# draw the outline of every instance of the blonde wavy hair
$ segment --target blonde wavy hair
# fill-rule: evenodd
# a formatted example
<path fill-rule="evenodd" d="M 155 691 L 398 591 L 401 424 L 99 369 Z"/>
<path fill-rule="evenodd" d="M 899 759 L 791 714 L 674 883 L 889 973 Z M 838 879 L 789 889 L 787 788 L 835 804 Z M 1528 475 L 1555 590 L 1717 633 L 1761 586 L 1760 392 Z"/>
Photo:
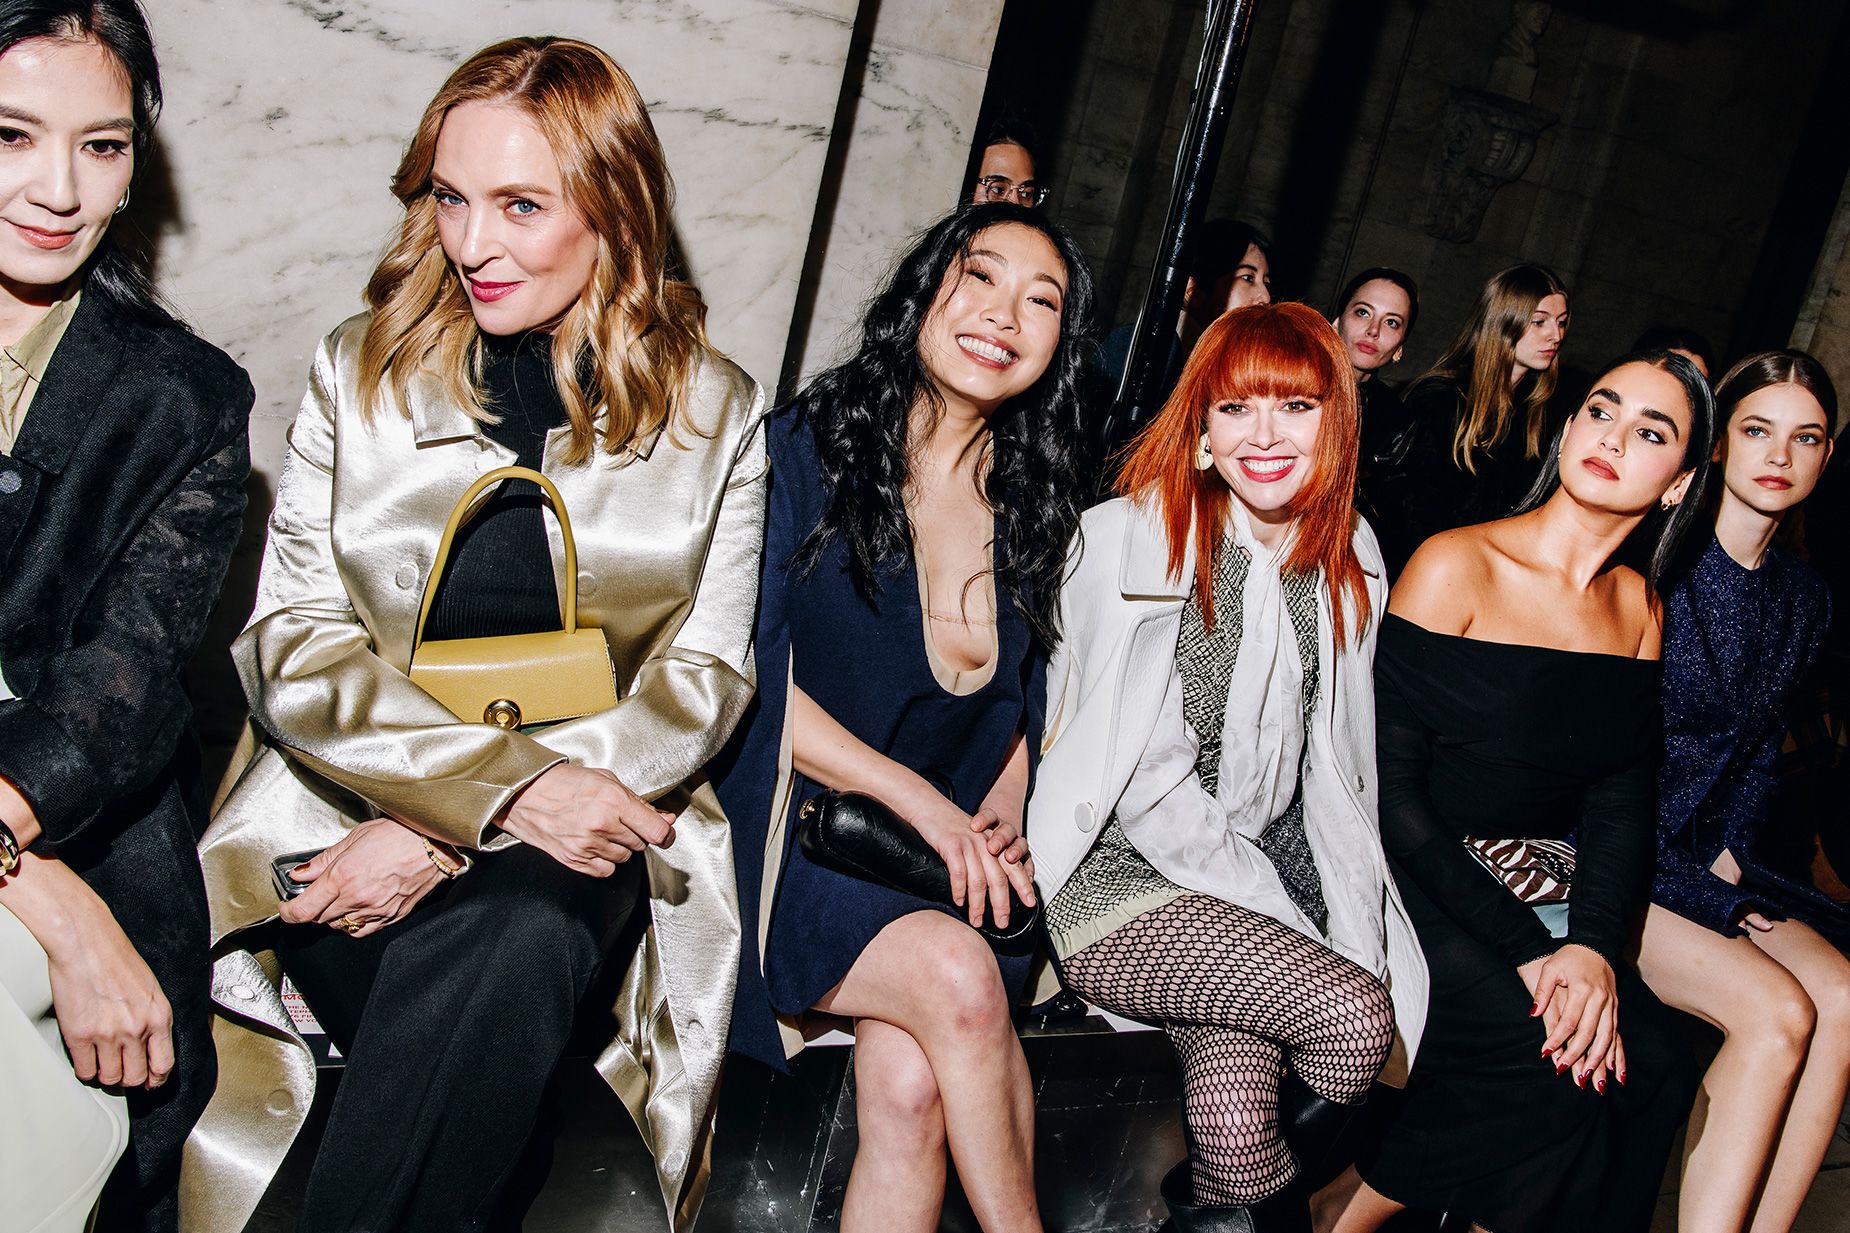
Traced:
<path fill-rule="evenodd" d="M 404 407 L 411 378 L 422 370 L 436 374 L 446 395 L 480 421 L 494 419 L 480 398 L 481 340 L 465 292 L 440 245 L 431 177 L 439 134 L 450 109 L 471 101 L 503 104 L 521 109 L 544 134 L 560 166 L 566 200 L 596 237 L 598 252 L 590 283 L 556 326 L 551 350 L 555 385 L 567 410 L 571 439 L 563 461 L 579 465 L 601 448 L 613 454 L 671 422 L 707 344 L 704 326 L 705 307 L 696 288 L 670 271 L 672 184 L 660 144 L 636 85 L 613 59 L 590 44 L 568 38 L 515 38 L 484 48 L 454 71 L 427 107 L 396 172 L 391 189 L 405 209 L 399 233 L 369 279 L 364 298 L 374 313 L 360 351 L 359 385 L 369 418 L 391 394 Z"/>

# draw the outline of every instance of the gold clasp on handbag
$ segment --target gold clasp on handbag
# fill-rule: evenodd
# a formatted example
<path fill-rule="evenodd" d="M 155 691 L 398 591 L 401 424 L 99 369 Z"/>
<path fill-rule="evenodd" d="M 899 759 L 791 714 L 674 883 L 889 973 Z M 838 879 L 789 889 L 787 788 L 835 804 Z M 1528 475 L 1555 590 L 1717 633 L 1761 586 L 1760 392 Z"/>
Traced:
<path fill-rule="evenodd" d="M 811 798 L 802 802 L 799 807 L 798 816 L 800 820 L 807 821 L 814 817 L 818 809 L 816 798 Z"/>
<path fill-rule="evenodd" d="M 575 539 L 562 496 L 549 478 L 526 467 L 501 467 L 479 477 L 462 495 L 445 525 L 425 589 L 412 642 L 408 676 L 460 720 L 489 724 L 507 730 L 570 719 L 615 707 L 618 697 L 607 641 L 597 625 L 579 628 Z M 542 490 L 557 519 L 563 547 L 562 630 L 425 642 L 424 632 L 458 531 L 478 509 L 478 502 L 496 485 L 511 478 L 531 481 Z"/>

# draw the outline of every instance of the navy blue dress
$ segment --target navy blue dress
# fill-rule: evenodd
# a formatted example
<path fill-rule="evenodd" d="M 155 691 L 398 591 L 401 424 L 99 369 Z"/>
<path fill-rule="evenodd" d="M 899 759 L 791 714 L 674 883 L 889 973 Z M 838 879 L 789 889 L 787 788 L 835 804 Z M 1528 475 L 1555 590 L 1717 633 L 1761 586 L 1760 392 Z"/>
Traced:
<path fill-rule="evenodd" d="M 732 825 L 744 937 L 731 1039 L 733 1048 L 777 1067 L 785 1064 L 772 1013 L 800 1014 L 838 983 L 881 928 L 913 911 L 950 909 L 809 863 L 795 842 L 795 808 L 823 789 L 797 774 L 783 837 L 782 871 L 762 966 L 756 943 L 766 838 L 787 700 L 784 664 L 789 661 L 795 684 L 860 740 L 938 784 L 965 811 L 974 813 L 1001 773 L 1018 730 L 1037 751 L 1044 703 L 1044 659 L 1003 575 L 997 582 L 997 656 L 993 678 L 974 693 L 953 696 L 938 683 L 926 654 L 915 563 L 909 559 L 883 571 L 873 603 L 858 594 L 849 575 L 847 548 L 838 539 L 806 578 L 790 568 L 791 559 L 825 512 L 816 443 L 808 424 L 786 409 L 769 421 L 767 443 L 772 476 L 756 647 L 760 689 L 732 744 L 713 769 L 719 793 Z M 1031 943 L 997 955 L 1007 985 L 1016 991 L 1026 978 Z"/>
<path fill-rule="evenodd" d="M 1775 769 L 1794 693 L 1818 655 L 1829 620 L 1828 590 L 1815 573 L 1788 552 L 1770 547 L 1759 569 L 1741 567 L 1713 537 L 1697 565 L 1665 596 L 1664 701 L 1665 752 L 1661 775 L 1654 903 L 1724 935 L 1739 935 L 1738 916 L 1750 909 L 1774 918 L 1796 918 L 1838 939 L 1850 939 L 1850 914 L 1810 886 L 1804 876 L 1784 873 L 1769 865 L 1766 837 L 1769 810 L 1778 784 Z M 1743 869 L 1743 883 L 1735 885 L 1709 871 L 1722 848 L 1730 849 Z"/>

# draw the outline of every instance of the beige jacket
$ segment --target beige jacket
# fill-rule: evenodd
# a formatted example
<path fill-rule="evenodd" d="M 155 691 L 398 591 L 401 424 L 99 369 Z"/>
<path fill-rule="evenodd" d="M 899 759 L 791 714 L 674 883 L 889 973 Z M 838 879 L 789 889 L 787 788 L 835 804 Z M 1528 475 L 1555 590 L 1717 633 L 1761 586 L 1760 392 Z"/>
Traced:
<path fill-rule="evenodd" d="M 623 454 L 562 467 L 563 429 L 548 438 L 542 469 L 561 489 L 577 538 L 581 624 L 603 628 L 621 692 L 615 708 L 527 735 L 458 721 L 406 677 L 416 616 L 444 520 L 467 485 L 484 471 L 515 461 L 429 381 L 413 384 L 404 410 L 387 406 L 368 423 L 359 413 L 358 356 L 368 317 L 348 320 L 322 343 L 289 443 L 251 621 L 232 649 L 260 735 L 237 768 L 201 846 L 212 915 L 221 1078 L 215 1098 L 189 1143 L 181 1203 L 188 1233 L 240 1231 L 303 1121 L 313 1095 L 314 1069 L 278 998 L 274 957 L 243 948 L 238 934 L 275 917 L 270 861 L 278 855 L 328 846 L 359 821 L 387 814 L 466 848 L 513 843 L 491 824 L 521 788 L 562 760 L 610 770 L 636 792 L 677 813 L 675 845 L 647 850 L 652 925 L 619 993 L 618 1032 L 596 1064 L 633 1115 L 653 1155 L 673 1227 L 688 1227 L 705 1185 L 713 1097 L 727 1038 L 740 931 L 729 829 L 701 769 L 727 738 L 754 689 L 750 652 L 768 480 L 761 389 L 733 364 L 710 355 L 698 367 L 682 420 Z M 556 521 L 546 519 L 556 570 L 564 559 Z"/>

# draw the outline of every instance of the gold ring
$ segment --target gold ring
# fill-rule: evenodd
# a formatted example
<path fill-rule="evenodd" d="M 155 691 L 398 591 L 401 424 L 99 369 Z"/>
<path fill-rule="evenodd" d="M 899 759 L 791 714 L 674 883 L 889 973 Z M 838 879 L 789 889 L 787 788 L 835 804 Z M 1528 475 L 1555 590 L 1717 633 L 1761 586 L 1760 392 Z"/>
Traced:
<path fill-rule="evenodd" d="M 356 920 L 352 915 L 344 915 L 333 924 L 350 935 L 356 934 L 360 929 L 364 927 L 363 922 Z"/>

